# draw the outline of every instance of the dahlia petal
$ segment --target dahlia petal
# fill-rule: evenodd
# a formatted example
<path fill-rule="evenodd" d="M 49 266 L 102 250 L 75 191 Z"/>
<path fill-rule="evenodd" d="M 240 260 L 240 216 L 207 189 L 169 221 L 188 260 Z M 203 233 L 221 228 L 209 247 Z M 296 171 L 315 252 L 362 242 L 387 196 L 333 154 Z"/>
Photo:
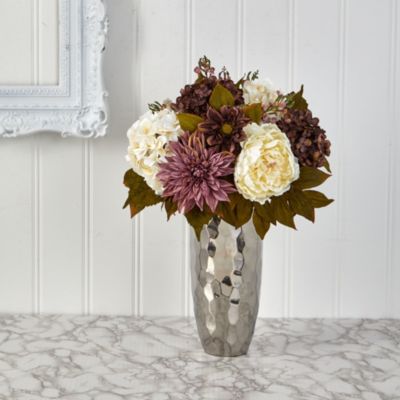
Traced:
<path fill-rule="evenodd" d="M 201 196 L 197 201 L 196 199 L 196 204 L 201 211 L 203 211 L 204 205 L 204 198 Z"/>
<path fill-rule="evenodd" d="M 215 212 L 216 209 L 218 204 L 218 200 L 214 197 L 213 196 L 209 196 L 206 200 L 206 201 L 212 212 Z"/>

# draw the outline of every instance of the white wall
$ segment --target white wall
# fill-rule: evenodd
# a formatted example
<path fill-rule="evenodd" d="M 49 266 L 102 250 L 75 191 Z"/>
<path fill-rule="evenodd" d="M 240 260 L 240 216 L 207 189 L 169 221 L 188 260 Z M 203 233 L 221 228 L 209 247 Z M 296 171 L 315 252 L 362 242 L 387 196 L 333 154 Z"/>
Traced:
<path fill-rule="evenodd" d="M 143 314 L 187 314 L 191 312 L 187 244 L 189 231 L 181 217 L 167 223 L 159 208 L 149 209 L 133 223 L 121 208 L 126 196 L 121 177 L 128 167 L 124 159 L 127 143 L 125 132 L 134 119 L 145 110 L 148 102 L 175 96 L 179 88 L 192 77 L 191 69 L 200 55 L 207 54 L 218 67 L 225 63 L 234 75 L 257 68 L 283 89 L 294 89 L 304 82 L 311 109 L 319 116 L 333 144 L 332 165 L 334 176 L 323 189 L 337 201 L 331 206 L 318 212 L 316 226 L 298 219 L 298 232 L 289 232 L 283 228 L 273 229 L 265 241 L 265 259 L 260 312 L 262 316 L 400 317 L 400 163 L 397 155 L 400 151 L 400 0 L 173 0 L 107 0 L 111 25 L 105 69 L 111 104 L 110 127 L 107 138 L 90 141 L 63 139 L 50 134 L 0 141 L 0 312 L 43 312 Z"/>

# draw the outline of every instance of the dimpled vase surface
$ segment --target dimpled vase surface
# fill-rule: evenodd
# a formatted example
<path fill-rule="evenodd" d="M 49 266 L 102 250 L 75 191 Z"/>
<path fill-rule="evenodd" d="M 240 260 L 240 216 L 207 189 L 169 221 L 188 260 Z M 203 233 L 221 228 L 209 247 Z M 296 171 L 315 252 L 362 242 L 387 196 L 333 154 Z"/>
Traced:
<path fill-rule="evenodd" d="M 256 233 L 253 223 L 249 222 L 238 229 L 217 218 L 213 218 L 208 225 L 204 225 L 199 241 L 193 234 L 192 243 L 192 292 L 194 303 L 194 310 L 198 331 L 202 345 L 206 353 L 217 356 L 237 356 L 246 354 L 252 339 L 258 312 L 261 277 L 262 259 L 262 242 Z"/>

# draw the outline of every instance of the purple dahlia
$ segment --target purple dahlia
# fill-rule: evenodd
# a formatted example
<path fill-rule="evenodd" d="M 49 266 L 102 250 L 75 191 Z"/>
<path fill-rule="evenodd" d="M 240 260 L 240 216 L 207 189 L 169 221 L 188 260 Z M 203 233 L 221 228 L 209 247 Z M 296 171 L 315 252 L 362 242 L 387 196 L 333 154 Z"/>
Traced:
<path fill-rule="evenodd" d="M 203 135 L 199 133 L 184 133 L 178 142 L 170 142 L 169 147 L 172 155 L 166 157 L 166 162 L 160 164 L 160 170 L 157 176 L 164 188 L 163 197 L 172 197 L 172 199 L 178 206 L 179 211 L 185 213 L 190 211 L 196 206 L 203 211 L 205 204 L 214 212 L 219 201 L 229 201 L 228 194 L 236 191 L 234 185 L 223 178 L 234 173 L 233 163 L 235 158 L 233 154 L 226 152 L 219 152 L 215 149 L 207 149 L 205 145 L 205 139 Z"/>
<path fill-rule="evenodd" d="M 220 112 L 210 107 L 207 112 L 205 121 L 199 125 L 199 130 L 204 133 L 207 145 L 211 147 L 215 147 L 218 151 L 228 151 L 237 155 L 240 151 L 240 143 L 246 139 L 246 136 L 243 130 L 244 126 L 250 122 L 250 119 L 246 117 L 241 109 L 236 107 L 222 106 Z"/>

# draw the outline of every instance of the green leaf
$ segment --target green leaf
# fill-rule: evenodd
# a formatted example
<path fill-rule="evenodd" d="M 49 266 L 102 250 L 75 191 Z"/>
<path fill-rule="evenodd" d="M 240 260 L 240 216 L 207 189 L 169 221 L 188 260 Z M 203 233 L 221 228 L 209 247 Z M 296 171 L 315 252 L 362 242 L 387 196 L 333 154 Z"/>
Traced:
<path fill-rule="evenodd" d="M 162 104 L 157 101 L 156 101 L 152 103 L 148 103 L 148 107 L 149 109 L 153 114 L 162 110 L 163 106 Z"/>
<path fill-rule="evenodd" d="M 312 188 L 320 185 L 328 179 L 331 175 L 324 172 L 316 168 L 304 166 L 300 168 L 300 175 L 299 179 L 292 184 L 294 188 L 303 189 Z"/>
<path fill-rule="evenodd" d="M 262 209 L 262 208 L 261 204 L 259 208 L 256 206 L 254 210 L 253 217 L 253 221 L 255 229 L 257 233 L 261 239 L 265 239 L 264 238 L 270 227 L 270 220 L 267 218 L 265 218 L 265 213 L 261 214 L 258 210 Z"/>
<path fill-rule="evenodd" d="M 235 84 L 236 86 L 236 87 L 240 88 L 246 80 L 250 80 L 252 81 L 258 79 L 259 75 L 259 70 L 253 71 L 255 72 L 250 71 L 246 74 Z"/>
<path fill-rule="evenodd" d="M 212 217 L 212 214 L 208 211 L 207 210 L 201 211 L 199 208 L 195 207 L 190 211 L 184 214 L 188 222 L 193 228 L 195 232 L 197 239 L 200 240 L 200 236 L 202 229 L 204 225 L 208 224 Z"/>
<path fill-rule="evenodd" d="M 235 83 L 235 86 L 238 88 L 240 88 L 243 84 L 245 80 L 245 79 L 244 75 L 240 80 Z"/>
<path fill-rule="evenodd" d="M 263 113 L 263 111 L 261 103 L 253 103 L 255 104 L 246 105 L 244 108 L 244 112 L 246 116 L 256 123 L 260 123 Z"/>
<path fill-rule="evenodd" d="M 148 186 L 143 178 L 130 169 L 125 173 L 124 180 L 124 185 L 129 188 L 129 192 L 128 197 L 123 207 L 126 208 L 129 204 L 131 213 L 132 218 L 146 207 L 159 203 L 163 200 L 160 196 L 156 195 L 154 191 Z"/>
<path fill-rule="evenodd" d="M 198 115 L 187 113 L 178 113 L 177 116 L 179 122 L 182 130 L 186 131 L 193 132 L 196 130 L 199 123 L 203 122 L 203 118 L 199 117 Z"/>
<path fill-rule="evenodd" d="M 325 158 L 323 165 L 324 168 L 330 173 L 332 173 L 330 166 L 329 161 Z"/>
<path fill-rule="evenodd" d="M 291 210 L 285 197 L 286 196 L 280 196 L 278 197 L 272 197 L 271 202 L 271 206 L 274 216 L 278 222 L 286 226 L 296 229 L 294 221 L 294 214 Z"/>
<path fill-rule="evenodd" d="M 234 97 L 230 91 L 220 84 L 217 84 L 214 88 L 209 100 L 209 104 L 214 108 L 218 110 L 223 106 L 225 105 L 229 106 L 233 106 L 234 104 Z"/>
<path fill-rule="evenodd" d="M 316 191 L 310 190 L 302 192 L 307 199 L 314 208 L 320 208 L 325 207 L 332 203 L 335 200 L 331 199 L 328 199 L 323 193 Z"/>
<path fill-rule="evenodd" d="M 168 220 L 177 212 L 178 208 L 176 203 L 169 197 L 164 202 L 164 206 L 167 213 L 167 220 Z"/>
<path fill-rule="evenodd" d="M 308 108 L 308 104 L 303 95 L 304 86 L 302 85 L 299 91 L 297 92 L 293 92 L 288 95 L 287 96 L 287 103 L 289 108 L 291 108 L 301 110 L 307 110 Z"/>
<path fill-rule="evenodd" d="M 289 202 L 290 207 L 294 213 L 302 216 L 312 222 L 316 221 L 315 220 L 315 214 L 314 209 L 308 198 L 304 195 L 303 191 L 293 188 L 287 193 L 287 197 Z"/>
<path fill-rule="evenodd" d="M 229 195 L 230 202 L 220 202 L 217 210 L 217 214 L 226 222 L 237 228 L 241 227 L 249 221 L 252 215 L 253 211 L 253 203 L 250 201 L 245 199 L 243 196 L 236 192 Z"/>

